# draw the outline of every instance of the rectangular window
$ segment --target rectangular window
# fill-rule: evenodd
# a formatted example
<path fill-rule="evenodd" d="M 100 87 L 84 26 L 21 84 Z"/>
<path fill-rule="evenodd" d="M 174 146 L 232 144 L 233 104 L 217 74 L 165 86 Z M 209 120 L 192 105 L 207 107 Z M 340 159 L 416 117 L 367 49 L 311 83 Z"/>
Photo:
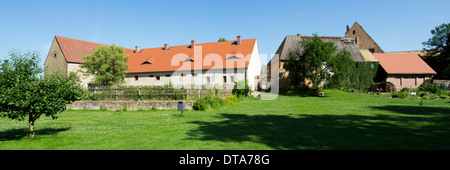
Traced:
<path fill-rule="evenodd" d="M 371 53 L 375 53 L 375 49 L 374 48 L 370 48 L 369 50 Z"/>
<path fill-rule="evenodd" d="M 195 76 L 197 76 L 197 73 L 192 73 L 193 78 Z"/>
<path fill-rule="evenodd" d="M 169 74 L 164 75 L 167 77 L 168 77 L 172 76 Z"/>
<path fill-rule="evenodd" d="M 155 76 L 153 75 L 149 75 L 150 78 L 153 78 Z"/>
<path fill-rule="evenodd" d="M 139 76 L 137 75 L 135 75 L 134 79 L 135 77 L 135 81 L 138 81 L 139 80 Z"/>
<path fill-rule="evenodd" d="M 227 81 L 227 77 L 225 76 L 223 76 L 223 82 L 226 83 Z"/>
<path fill-rule="evenodd" d="M 160 80 L 160 76 L 156 76 L 156 80 Z"/>
<path fill-rule="evenodd" d="M 234 82 L 234 76 L 230 76 L 230 82 Z"/>
<path fill-rule="evenodd" d="M 207 75 L 206 79 L 209 84 L 210 81 L 210 77 L 208 76 Z"/>

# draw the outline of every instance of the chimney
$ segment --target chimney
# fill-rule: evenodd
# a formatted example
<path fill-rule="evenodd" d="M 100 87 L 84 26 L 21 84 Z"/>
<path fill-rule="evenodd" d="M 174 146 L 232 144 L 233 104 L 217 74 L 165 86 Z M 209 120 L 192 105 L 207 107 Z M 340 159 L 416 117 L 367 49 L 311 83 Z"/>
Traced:
<path fill-rule="evenodd" d="M 195 40 L 191 40 L 191 44 L 190 48 L 193 49 L 194 49 L 195 45 Z"/>
<path fill-rule="evenodd" d="M 168 44 L 164 44 L 164 48 L 162 49 L 167 50 L 169 49 L 169 48 Z"/>
<path fill-rule="evenodd" d="M 241 36 L 237 36 L 237 42 L 236 40 L 237 43 L 235 44 L 240 45 L 241 43 Z"/>
<path fill-rule="evenodd" d="M 138 46 L 135 46 L 135 53 L 139 53 L 141 50 L 142 49 Z"/>
<path fill-rule="evenodd" d="M 349 30 L 349 26 L 347 24 L 346 29 L 346 34 Z"/>
<path fill-rule="evenodd" d="M 299 37 L 301 37 L 301 34 L 299 33 L 296 35 Z"/>
<path fill-rule="evenodd" d="M 355 42 L 358 48 L 359 48 L 359 38 L 357 37 L 355 37 Z"/>

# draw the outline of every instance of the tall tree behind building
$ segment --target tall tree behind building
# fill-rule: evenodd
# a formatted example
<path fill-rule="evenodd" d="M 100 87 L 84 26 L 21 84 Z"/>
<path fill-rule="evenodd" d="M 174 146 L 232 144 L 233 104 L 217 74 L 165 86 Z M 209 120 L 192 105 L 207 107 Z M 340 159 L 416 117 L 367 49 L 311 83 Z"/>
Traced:
<path fill-rule="evenodd" d="M 449 43 L 450 37 L 450 23 L 444 23 L 431 30 L 432 37 L 426 41 L 422 43 L 424 46 L 424 50 L 428 51 L 426 55 L 423 58 L 425 62 L 437 72 L 435 78 L 440 79 L 450 79 L 450 41 Z"/>

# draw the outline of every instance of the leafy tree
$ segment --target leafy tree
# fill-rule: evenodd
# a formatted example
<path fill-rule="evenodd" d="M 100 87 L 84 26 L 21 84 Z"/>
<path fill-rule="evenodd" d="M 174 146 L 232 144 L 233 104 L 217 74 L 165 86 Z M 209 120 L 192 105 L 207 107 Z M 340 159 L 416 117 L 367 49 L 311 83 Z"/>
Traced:
<path fill-rule="evenodd" d="M 106 86 L 110 86 L 116 84 L 122 83 L 126 75 L 128 66 L 125 61 L 130 57 L 127 55 L 125 55 L 125 49 L 114 45 L 109 46 L 100 46 L 94 50 L 93 55 L 84 56 L 83 59 L 85 63 L 80 66 L 85 69 L 87 73 L 94 75 L 96 76 L 91 83 Z"/>
<path fill-rule="evenodd" d="M 43 69 L 38 66 L 39 56 L 37 52 L 30 52 L 23 54 L 14 50 L 9 53 L 10 58 L 3 61 L 0 66 L 0 115 L 3 117 L 7 117 L 12 119 L 23 120 L 28 117 L 29 125 L 30 138 L 34 138 L 34 123 L 42 115 L 50 116 L 54 119 L 58 118 L 56 114 L 66 110 L 66 105 L 76 100 L 81 94 L 81 88 L 77 84 L 76 79 L 73 77 L 55 74 L 54 75 L 40 76 L 43 71 Z"/>
<path fill-rule="evenodd" d="M 292 85 L 296 88 L 301 88 L 308 87 L 310 83 L 312 85 L 311 89 L 317 92 L 323 82 L 326 81 L 326 86 L 334 88 L 339 87 L 344 85 L 351 73 L 354 63 L 350 57 L 350 53 L 346 50 L 338 51 L 333 42 L 325 42 L 316 35 L 318 34 L 313 34 L 313 37 L 304 39 L 299 42 L 302 47 L 303 51 L 299 49 L 293 51 L 288 54 L 288 60 L 285 62 L 284 67 L 289 73 L 289 79 Z"/>
<path fill-rule="evenodd" d="M 229 41 L 227 39 L 223 38 L 219 38 L 218 42 L 224 42 Z"/>
<path fill-rule="evenodd" d="M 424 61 L 432 67 L 437 73 L 436 78 L 445 79 L 450 79 L 450 23 L 444 23 L 431 30 L 432 37 L 426 41 L 422 43 L 424 46 L 424 50 L 428 50 L 428 53 L 423 57 Z"/>

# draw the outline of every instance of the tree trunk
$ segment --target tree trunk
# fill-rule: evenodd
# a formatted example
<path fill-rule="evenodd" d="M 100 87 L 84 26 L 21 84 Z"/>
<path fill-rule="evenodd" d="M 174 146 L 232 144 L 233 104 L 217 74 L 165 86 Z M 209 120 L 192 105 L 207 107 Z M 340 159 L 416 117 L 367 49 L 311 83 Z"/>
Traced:
<path fill-rule="evenodd" d="M 34 122 L 31 112 L 29 115 L 29 136 L 30 138 L 34 138 L 35 133 L 34 132 Z"/>

